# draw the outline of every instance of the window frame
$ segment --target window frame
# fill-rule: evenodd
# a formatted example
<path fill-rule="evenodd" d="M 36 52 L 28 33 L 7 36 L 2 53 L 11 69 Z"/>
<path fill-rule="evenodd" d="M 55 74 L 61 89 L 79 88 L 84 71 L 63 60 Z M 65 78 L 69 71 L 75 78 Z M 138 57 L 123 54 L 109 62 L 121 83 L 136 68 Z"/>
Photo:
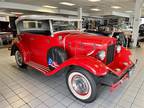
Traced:
<path fill-rule="evenodd" d="M 19 35 L 23 33 L 24 31 L 21 30 L 25 28 L 24 27 L 23 23 L 24 21 L 31 22 L 38 22 L 36 24 L 36 28 L 38 28 L 38 24 L 39 22 L 37 21 L 47 21 L 45 20 L 33 20 L 29 19 L 31 20 L 27 19 L 26 20 L 22 20 L 18 22 L 16 26 L 17 26 L 17 34 Z M 47 22 L 48 22 L 49 30 L 51 35 L 49 36 L 53 37 L 53 32 L 52 21 L 48 19 Z M 28 29 L 27 28 L 27 30 L 28 30 Z"/>

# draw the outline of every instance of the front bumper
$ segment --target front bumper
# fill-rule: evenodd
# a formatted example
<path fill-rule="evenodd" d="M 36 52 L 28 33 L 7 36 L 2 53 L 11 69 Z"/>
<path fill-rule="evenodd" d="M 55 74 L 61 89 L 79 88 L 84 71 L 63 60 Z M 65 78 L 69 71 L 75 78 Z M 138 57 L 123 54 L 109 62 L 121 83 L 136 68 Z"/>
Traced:
<path fill-rule="evenodd" d="M 102 84 L 112 87 L 109 89 L 112 91 L 116 88 L 126 80 L 129 79 L 129 78 L 131 75 L 135 70 L 135 66 L 137 62 L 137 59 L 136 62 L 131 64 L 132 65 L 127 66 L 123 68 L 120 69 L 122 70 L 117 72 L 116 70 L 112 70 L 112 67 L 111 70 L 108 66 L 109 72 L 109 73 L 103 77 L 102 76 L 101 83 Z"/>

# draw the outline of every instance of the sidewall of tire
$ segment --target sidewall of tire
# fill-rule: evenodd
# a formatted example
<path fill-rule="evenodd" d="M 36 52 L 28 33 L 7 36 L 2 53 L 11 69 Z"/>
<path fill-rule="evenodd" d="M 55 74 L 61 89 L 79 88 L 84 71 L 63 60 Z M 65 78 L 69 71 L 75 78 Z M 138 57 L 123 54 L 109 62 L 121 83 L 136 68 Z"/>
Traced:
<path fill-rule="evenodd" d="M 24 62 L 24 61 L 22 61 L 22 65 L 20 65 L 17 63 L 16 56 L 16 52 L 19 51 L 21 53 L 19 50 L 16 50 L 15 53 L 15 58 L 17 65 L 21 68 L 26 68 L 27 66 Z M 22 60 L 23 60 L 23 56 L 22 55 Z"/>
<path fill-rule="evenodd" d="M 96 80 L 95 80 L 93 75 L 88 72 L 87 70 L 80 68 L 75 68 L 77 69 L 72 69 L 71 71 L 67 73 L 66 80 L 67 86 L 71 94 L 77 99 L 85 103 L 90 103 L 94 101 L 96 99 L 97 95 L 97 91 Z M 91 91 L 92 89 L 91 95 L 88 99 L 82 100 L 75 96 L 70 89 L 68 83 L 68 79 L 69 75 L 73 72 L 78 72 L 82 74 L 86 77 L 89 82 L 91 86 Z"/>

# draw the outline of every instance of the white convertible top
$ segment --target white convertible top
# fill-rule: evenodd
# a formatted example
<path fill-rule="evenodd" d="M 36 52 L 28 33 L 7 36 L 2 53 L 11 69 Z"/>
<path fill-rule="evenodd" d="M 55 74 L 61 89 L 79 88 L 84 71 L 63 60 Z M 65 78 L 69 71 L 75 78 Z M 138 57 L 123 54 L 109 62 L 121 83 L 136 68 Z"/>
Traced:
<path fill-rule="evenodd" d="M 19 21 L 24 20 L 30 20 L 28 19 L 33 20 L 51 20 L 64 21 L 81 21 L 81 19 L 76 19 L 61 17 L 57 16 L 53 16 L 39 15 L 22 15 L 24 16 L 20 16 L 16 21 L 16 25 Z"/>

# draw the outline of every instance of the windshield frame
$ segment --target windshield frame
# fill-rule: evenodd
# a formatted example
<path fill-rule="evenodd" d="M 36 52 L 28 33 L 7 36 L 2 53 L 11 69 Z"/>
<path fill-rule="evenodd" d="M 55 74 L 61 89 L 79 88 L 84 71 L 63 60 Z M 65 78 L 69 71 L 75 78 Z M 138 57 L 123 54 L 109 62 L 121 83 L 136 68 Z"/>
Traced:
<path fill-rule="evenodd" d="M 73 25 L 72 24 L 73 28 L 74 29 L 66 29 L 62 30 L 54 31 L 54 26 L 53 21 L 57 21 L 59 20 L 50 20 L 50 24 L 52 27 L 52 31 L 53 35 L 55 33 L 66 31 L 79 31 L 78 28 L 79 27 L 76 27 Z M 77 22 L 75 21 L 62 21 L 63 22 Z M 68 26 L 67 23 L 66 26 Z M 61 19 L 60 21 L 61 23 Z M 64 25 L 65 25 L 65 24 L 64 23 Z"/>

